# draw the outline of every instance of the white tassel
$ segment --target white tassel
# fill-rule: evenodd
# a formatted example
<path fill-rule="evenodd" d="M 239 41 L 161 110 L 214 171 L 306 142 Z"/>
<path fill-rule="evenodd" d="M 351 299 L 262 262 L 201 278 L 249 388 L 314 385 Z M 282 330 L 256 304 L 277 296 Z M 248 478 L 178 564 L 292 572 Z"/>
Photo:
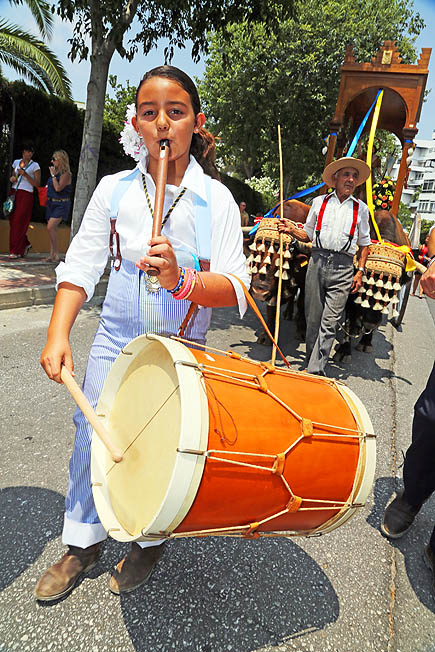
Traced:
<path fill-rule="evenodd" d="M 379 289 L 374 295 L 374 299 L 378 301 L 381 300 L 383 300 L 383 296 Z"/>
<path fill-rule="evenodd" d="M 358 304 L 362 304 L 362 299 L 360 295 L 359 294 L 355 300 L 355 303 Z"/>
<path fill-rule="evenodd" d="M 390 297 L 388 292 L 386 293 L 385 293 L 382 300 L 386 303 L 389 304 L 390 302 Z"/>
<path fill-rule="evenodd" d="M 361 307 L 367 308 L 370 308 L 370 304 L 368 300 L 366 299 L 362 302 Z"/>
<path fill-rule="evenodd" d="M 271 259 L 270 255 L 267 255 L 264 260 L 264 264 L 266 264 L 266 265 L 271 263 Z"/>
<path fill-rule="evenodd" d="M 367 290 L 367 296 L 373 296 L 373 291 L 371 287 L 370 286 Z"/>
<path fill-rule="evenodd" d="M 378 302 L 376 302 L 373 308 L 373 310 L 377 311 L 381 311 L 383 308 L 383 306 Z"/>
<path fill-rule="evenodd" d="M 247 263 L 248 265 L 252 263 L 254 259 L 254 255 L 252 254 L 250 254 L 247 260 Z"/>
<path fill-rule="evenodd" d="M 392 313 L 392 317 L 394 318 L 399 316 L 399 312 L 395 309 L 393 309 Z"/>
<path fill-rule="evenodd" d="M 364 285 L 363 285 L 359 288 L 358 293 L 362 294 L 366 292 L 366 287 L 365 289 Z"/>
<path fill-rule="evenodd" d="M 271 244 L 268 250 L 269 255 L 270 254 L 274 254 L 275 252 L 275 250 L 273 244 Z"/>
<path fill-rule="evenodd" d="M 396 291 L 399 291 L 401 288 L 400 282 L 399 284 L 397 277 L 396 279 L 396 281 L 393 285 L 393 289 Z"/>
<path fill-rule="evenodd" d="M 395 305 L 399 302 L 399 298 L 395 295 L 394 295 L 391 300 L 391 302 L 394 306 Z"/>
<path fill-rule="evenodd" d="M 257 256 L 255 256 L 254 261 L 257 262 L 261 262 L 262 258 L 261 254 L 257 254 Z"/>
<path fill-rule="evenodd" d="M 259 273 L 260 274 L 264 274 L 264 276 L 267 272 L 267 268 L 266 265 L 262 265 L 264 266 L 260 268 Z"/>
<path fill-rule="evenodd" d="M 258 269 L 256 265 L 252 267 L 251 270 L 251 274 L 256 274 L 258 271 Z"/>
<path fill-rule="evenodd" d="M 367 282 L 370 285 L 374 285 L 375 283 L 374 276 L 374 272 L 372 272 L 370 277 Z"/>
<path fill-rule="evenodd" d="M 252 251 L 256 251 L 256 244 L 254 241 L 250 246 L 249 244 L 249 249 Z"/>
<path fill-rule="evenodd" d="M 257 247 L 257 251 L 262 252 L 266 251 L 265 250 L 265 246 L 264 241 Z"/>
<path fill-rule="evenodd" d="M 368 279 L 366 275 L 364 273 L 362 280 L 363 283 L 366 284 L 368 283 Z"/>
<path fill-rule="evenodd" d="M 289 277 L 286 271 L 284 270 L 282 274 L 282 279 L 284 280 L 288 280 Z"/>
<path fill-rule="evenodd" d="M 376 287 L 383 287 L 384 284 L 382 278 L 383 280 L 383 273 L 381 273 L 378 280 L 377 279 L 376 284 L 375 282 Z"/>
<path fill-rule="evenodd" d="M 289 261 L 284 261 L 283 265 L 283 269 L 289 269 L 290 267 L 289 263 L 287 262 Z"/>
<path fill-rule="evenodd" d="M 384 288 L 388 290 L 392 290 L 393 288 L 393 286 L 391 282 L 392 276 L 393 275 L 389 275 L 388 280 L 384 285 Z"/>
<path fill-rule="evenodd" d="M 275 277 L 279 277 L 279 269 L 277 269 L 274 275 Z"/>
<path fill-rule="evenodd" d="M 287 258 L 291 258 L 291 254 L 288 248 L 284 251 L 283 257 L 284 255 L 284 258 L 289 259 Z"/>
<path fill-rule="evenodd" d="M 382 314 L 388 314 L 389 312 L 389 304 L 385 305 L 385 306 L 382 311 Z"/>

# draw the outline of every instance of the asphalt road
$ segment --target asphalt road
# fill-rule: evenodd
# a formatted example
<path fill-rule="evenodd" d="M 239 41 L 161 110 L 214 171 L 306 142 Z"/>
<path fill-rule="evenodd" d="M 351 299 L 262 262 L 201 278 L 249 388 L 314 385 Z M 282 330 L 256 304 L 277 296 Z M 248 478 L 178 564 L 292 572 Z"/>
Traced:
<path fill-rule="evenodd" d="M 330 376 L 344 380 L 366 405 L 377 435 L 376 482 L 365 507 L 341 528 L 318 538 L 240 540 L 232 539 L 177 540 L 168 544 L 164 557 L 147 585 L 126 597 L 116 598 L 107 589 L 110 571 L 124 553 L 126 546 L 109 539 L 99 565 L 83 580 L 69 598 L 49 606 L 39 605 L 31 593 L 40 574 L 63 553 L 60 538 L 68 462 L 74 435 L 71 419 L 74 407 L 66 389 L 47 380 L 37 363 L 51 311 L 43 306 L 0 313 L 1 468 L 0 487 L 0 652 L 82 652 L 147 652 L 175 650 L 206 652 L 288 651 L 293 650 L 352 652 L 435 652 L 435 601 L 431 593 L 430 576 L 421 557 L 435 518 L 435 497 L 426 503 L 410 533 L 392 545 L 380 534 L 379 526 L 386 503 L 400 482 L 402 455 L 409 443 L 413 404 L 424 386 L 434 360 L 435 323 L 427 301 L 411 297 L 400 333 L 387 322 L 375 334 L 373 355 L 356 352 L 348 365 L 330 365 Z M 256 320 L 251 314 L 242 323 L 234 310 L 215 310 L 208 344 L 267 361 L 271 349 L 255 345 Z M 82 379 L 89 347 L 98 319 L 97 308 L 82 311 L 71 335 L 78 379 Z M 284 322 L 279 339 L 289 360 L 300 364 L 305 348 L 295 340 L 292 323 Z"/>

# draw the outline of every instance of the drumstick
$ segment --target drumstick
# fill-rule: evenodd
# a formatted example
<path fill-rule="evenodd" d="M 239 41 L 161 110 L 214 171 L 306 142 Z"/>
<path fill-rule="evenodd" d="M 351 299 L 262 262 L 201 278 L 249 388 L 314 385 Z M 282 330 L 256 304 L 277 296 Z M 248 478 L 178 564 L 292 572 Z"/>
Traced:
<path fill-rule="evenodd" d="M 160 142 L 160 154 L 157 171 L 156 186 L 154 212 L 152 230 L 152 238 L 159 236 L 161 231 L 164 201 L 166 183 L 167 179 L 169 152 L 169 141 L 163 138 Z M 153 267 L 149 267 L 147 274 L 151 276 L 157 276 L 160 272 L 158 268 Z"/>
<path fill-rule="evenodd" d="M 108 432 L 95 412 L 83 392 L 66 367 L 62 365 L 61 372 L 61 378 L 77 405 L 81 410 L 88 421 L 98 435 L 108 451 L 112 459 L 115 463 L 122 461 L 123 457 L 122 453 L 113 443 Z"/>

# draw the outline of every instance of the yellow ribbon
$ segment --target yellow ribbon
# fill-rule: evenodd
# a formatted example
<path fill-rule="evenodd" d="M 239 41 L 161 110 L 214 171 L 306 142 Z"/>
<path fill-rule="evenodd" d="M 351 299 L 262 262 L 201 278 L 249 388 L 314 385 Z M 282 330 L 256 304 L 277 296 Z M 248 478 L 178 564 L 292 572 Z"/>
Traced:
<path fill-rule="evenodd" d="M 382 90 L 377 100 L 374 112 L 369 136 L 366 161 L 372 171 L 372 157 L 373 145 L 378 121 L 383 97 L 383 90 Z M 381 244 L 384 244 L 376 222 L 374 218 L 373 189 L 372 191 L 372 175 L 370 174 L 366 182 L 366 186 L 367 204 L 374 228 L 378 239 Z"/>

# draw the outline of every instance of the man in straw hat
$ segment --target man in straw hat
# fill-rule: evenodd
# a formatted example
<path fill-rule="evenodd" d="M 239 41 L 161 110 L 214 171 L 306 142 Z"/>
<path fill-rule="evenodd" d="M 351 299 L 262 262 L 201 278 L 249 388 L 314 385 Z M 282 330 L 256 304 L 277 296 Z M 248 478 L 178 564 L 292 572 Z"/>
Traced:
<path fill-rule="evenodd" d="M 370 174 L 370 167 L 360 159 L 345 157 L 328 164 L 323 173 L 323 180 L 328 187 L 334 188 L 333 192 L 314 199 L 304 227 L 300 229 L 290 220 L 282 219 L 278 226 L 279 230 L 290 234 L 303 242 L 313 242 L 312 253 L 307 272 L 305 295 L 305 312 L 307 324 L 306 341 L 306 368 L 309 373 L 325 375 L 325 369 L 335 337 L 337 325 L 342 318 L 349 292 L 357 292 L 361 285 L 370 242 L 369 215 L 366 204 L 353 196 L 354 189 L 365 182 Z M 353 258 L 358 245 L 359 270 L 354 275 Z"/>
<path fill-rule="evenodd" d="M 422 506 L 435 490 L 435 363 L 425 389 L 419 397 L 414 408 L 414 416 L 412 426 L 412 442 L 406 453 L 403 469 L 404 490 L 398 493 L 386 509 L 381 527 L 382 532 L 389 538 L 394 539 L 400 538 L 409 530 Z M 435 299 L 435 229 L 431 231 L 428 246 L 428 254 L 430 258 L 428 267 L 421 279 L 421 285 L 424 292 L 430 299 Z M 435 596 L 435 526 L 430 539 L 424 551 L 424 557 L 426 564 L 432 573 L 433 591 Z"/>

